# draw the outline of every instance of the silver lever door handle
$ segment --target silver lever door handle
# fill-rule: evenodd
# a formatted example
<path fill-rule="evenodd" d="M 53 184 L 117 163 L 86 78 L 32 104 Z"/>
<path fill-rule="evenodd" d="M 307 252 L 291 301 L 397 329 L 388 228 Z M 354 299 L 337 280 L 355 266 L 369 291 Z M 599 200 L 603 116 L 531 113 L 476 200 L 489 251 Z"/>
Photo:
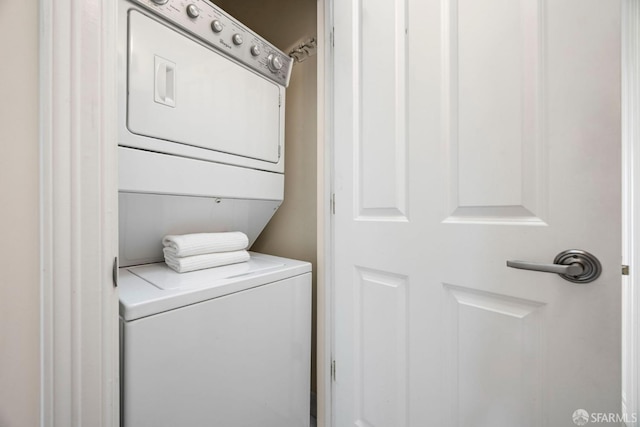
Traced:
<path fill-rule="evenodd" d="M 515 260 L 507 260 L 507 266 L 512 268 L 530 270 L 544 272 L 555 273 L 565 275 L 577 276 L 583 273 L 584 267 L 577 262 L 569 265 L 549 264 Z"/>
<path fill-rule="evenodd" d="M 553 264 L 539 263 L 515 260 L 507 260 L 507 267 L 544 272 L 554 273 L 558 274 L 566 280 L 577 283 L 588 283 L 597 279 L 601 272 L 602 268 L 600 263 L 596 257 L 586 251 L 578 250 L 568 250 L 562 252 L 556 256 Z"/>

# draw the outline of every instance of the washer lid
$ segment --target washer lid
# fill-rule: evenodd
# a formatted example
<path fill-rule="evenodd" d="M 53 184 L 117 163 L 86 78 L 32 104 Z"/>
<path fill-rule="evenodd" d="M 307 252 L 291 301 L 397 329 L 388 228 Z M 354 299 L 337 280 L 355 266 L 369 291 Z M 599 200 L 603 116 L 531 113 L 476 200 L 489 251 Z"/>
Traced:
<path fill-rule="evenodd" d="M 251 257 L 248 262 L 185 273 L 178 273 L 170 269 L 163 263 L 149 264 L 135 267 L 121 268 L 119 276 L 120 316 L 126 321 L 133 320 L 211 299 L 227 295 L 310 272 L 311 265 L 305 262 L 250 252 Z"/>
<path fill-rule="evenodd" d="M 178 273 L 173 270 L 163 263 L 146 265 L 129 268 L 130 272 L 162 290 L 177 289 L 196 289 L 204 287 L 211 287 L 213 283 L 218 283 L 222 281 L 237 278 L 243 276 L 249 276 L 265 272 L 283 267 L 283 263 L 258 258 L 254 258 L 249 262 L 243 262 L 235 264 L 183 273 Z"/>

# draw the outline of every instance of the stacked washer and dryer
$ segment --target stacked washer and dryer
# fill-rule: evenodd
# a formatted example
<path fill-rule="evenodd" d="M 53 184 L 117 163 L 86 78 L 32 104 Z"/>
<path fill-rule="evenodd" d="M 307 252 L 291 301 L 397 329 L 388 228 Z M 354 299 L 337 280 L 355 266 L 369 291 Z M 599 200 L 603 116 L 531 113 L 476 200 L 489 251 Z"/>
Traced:
<path fill-rule="evenodd" d="M 289 57 L 207 0 L 119 0 L 119 234 L 121 342 L 122 427 L 200 427 L 309 426 L 311 295 L 311 264 L 252 252 L 249 262 L 180 274 L 163 264 L 162 236 L 200 232 L 243 231 L 253 243 L 284 199 L 284 123 L 285 91 L 293 64 Z"/>

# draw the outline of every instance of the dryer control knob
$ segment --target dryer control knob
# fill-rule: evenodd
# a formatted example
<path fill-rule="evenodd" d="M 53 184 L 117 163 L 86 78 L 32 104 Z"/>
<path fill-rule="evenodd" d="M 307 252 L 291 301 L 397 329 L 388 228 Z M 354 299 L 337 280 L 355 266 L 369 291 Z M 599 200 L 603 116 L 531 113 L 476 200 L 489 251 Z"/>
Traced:
<path fill-rule="evenodd" d="M 250 53 L 254 56 L 259 56 L 261 52 L 259 46 L 255 45 L 252 45 L 250 49 Z"/>
<path fill-rule="evenodd" d="M 200 11 L 196 5 L 192 4 L 191 4 L 189 5 L 188 5 L 186 10 L 189 17 L 193 18 L 197 18 L 199 16 L 200 12 Z"/>
<path fill-rule="evenodd" d="M 243 43 L 243 39 L 241 35 L 239 34 L 235 34 L 232 36 L 232 40 L 234 44 L 239 46 L 240 45 Z"/>
<path fill-rule="evenodd" d="M 169 1 L 167 0 L 153 0 L 153 3 L 160 5 L 166 4 Z"/>
<path fill-rule="evenodd" d="M 223 29 L 223 27 L 219 20 L 215 20 L 211 22 L 211 28 L 213 32 L 218 33 L 222 31 Z"/>
<path fill-rule="evenodd" d="M 275 73 L 282 69 L 283 65 L 283 63 L 279 56 L 276 55 L 272 53 L 268 56 L 267 60 L 267 64 L 270 70 Z"/>

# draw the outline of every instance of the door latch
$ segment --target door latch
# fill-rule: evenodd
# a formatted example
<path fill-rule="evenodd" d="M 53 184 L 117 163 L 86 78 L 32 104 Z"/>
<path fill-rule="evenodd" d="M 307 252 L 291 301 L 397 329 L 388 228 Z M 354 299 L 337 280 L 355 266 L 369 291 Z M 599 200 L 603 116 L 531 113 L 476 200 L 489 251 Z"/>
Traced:
<path fill-rule="evenodd" d="M 114 287 L 118 287 L 118 269 L 119 271 L 118 257 L 115 257 L 114 260 L 112 270 L 112 278 L 114 286 Z"/>

